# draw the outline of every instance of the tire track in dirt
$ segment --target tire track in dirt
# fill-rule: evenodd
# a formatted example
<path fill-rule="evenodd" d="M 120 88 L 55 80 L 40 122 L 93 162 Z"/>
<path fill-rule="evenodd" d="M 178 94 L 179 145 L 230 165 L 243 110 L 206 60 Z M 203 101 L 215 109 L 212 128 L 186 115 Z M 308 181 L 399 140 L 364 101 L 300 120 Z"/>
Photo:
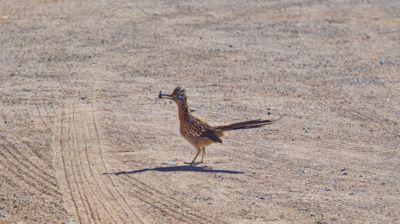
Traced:
<path fill-rule="evenodd" d="M 92 144 L 98 151 L 98 153 L 94 153 L 95 157 L 93 160 L 98 162 L 97 166 L 95 166 L 97 174 L 102 174 L 96 178 L 101 179 L 104 184 L 108 181 L 113 189 L 117 193 L 111 193 L 113 192 L 107 184 L 106 186 L 109 193 L 116 199 L 120 201 L 119 205 L 124 213 L 130 220 L 134 220 L 134 223 L 144 223 L 141 219 L 133 209 L 132 210 L 133 205 L 130 205 L 120 191 L 115 182 L 110 176 L 106 175 L 105 177 L 102 173 L 107 173 L 108 171 L 107 164 L 104 158 L 103 148 L 102 146 L 100 137 L 95 118 L 94 112 L 96 111 L 93 104 L 91 104 L 90 113 L 90 118 L 84 119 L 86 128 L 82 128 L 83 131 L 85 129 L 89 140 L 93 140 Z M 104 172 L 99 172 L 101 168 Z M 83 122 L 80 123 L 83 124 Z"/>
<path fill-rule="evenodd" d="M 97 144 L 96 137 L 89 130 L 88 120 L 91 120 L 90 116 L 91 114 L 91 108 L 81 107 L 79 113 L 76 113 L 74 108 L 73 112 L 74 116 L 79 117 L 78 114 L 84 118 L 76 119 L 74 118 L 74 129 L 76 133 L 76 139 L 78 139 L 77 135 L 81 136 L 80 143 L 81 146 L 76 146 L 82 148 L 84 152 L 85 164 L 82 164 L 82 166 L 86 166 L 88 179 L 92 182 L 92 186 L 96 186 L 103 196 L 113 200 L 106 200 L 101 203 L 105 205 L 103 206 L 108 208 L 107 214 L 114 219 L 120 219 L 117 223 L 119 222 L 128 223 L 132 218 L 127 210 L 129 207 L 128 205 L 124 206 L 119 203 L 121 199 L 125 199 L 122 196 L 114 194 L 112 190 L 109 185 L 103 178 L 105 178 L 101 175 L 105 170 L 100 170 L 102 161 L 104 161 L 97 157 L 100 152 L 99 147 L 93 147 Z M 92 153 L 87 152 L 91 148 Z M 114 218 L 114 214 L 118 214 L 118 216 Z M 96 148 L 96 151 L 92 150 Z M 111 213 L 108 211 L 114 211 Z"/>
<path fill-rule="evenodd" d="M 345 143 L 337 144 L 337 142 L 319 142 L 313 141 L 301 140 L 302 144 L 301 145 L 307 150 L 301 150 L 306 154 L 312 154 L 316 159 L 316 161 L 323 163 L 328 163 L 332 165 L 340 166 L 348 168 L 351 168 L 360 172 L 364 171 L 367 165 L 369 172 L 375 173 L 377 175 L 381 175 L 383 174 L 393 176 L 397 176 L 397 171 L 395 167 L 392 169 L 388 169 L 384 167 L 380 167 L 378 163 L 388 160 L 390 156 L 391 157 L 395 155 L 394 152 L 392 156 L 388 155 L 384 156 L 378 154 L 382 153 L 374 153 L 370 151 L 368 152 L 356 150 L 352 150 L 352 147 L 348 148 L 348 147 Z M 317 150 L 320 148 L 330 149 L 328 150 Z M 358 163 L 354 163 L 355 160 Z M 353 148 L 358 149 L 360 148 Z"/>
<path fill-rule="evenodd" d="M 372 122 L 378 124 L 386 123 L 391 124 L 396 124 L 398 123 L 394 121 L 387 118 L 385 118 L 381 115 L 382 116 L 378 116 L 371 111 L 368 111 L 371 113 L 367 115 L 358 109 L 352 108 L 339 108 L 338 112 L 338 115 L 352 120 L 359 121 L 368 122 Z"/>
<path fill-rule="evenodd" d="M 111 178 L 101 175 L 106 171 L 105 166 L 105 161 L 101 151 L 101 146 L 97 138 L 92 116 L 93 112 L 91 107 L 80 105 L 77 109 L 73 103 L 69 108 L 63 106 L 61 114 L 61 124 L 59 136 L 60 140 L 60 147 L 55 147 L 58 161 L 61 165 L 57 166 L 60 182 L 64 189 L 62 191 L 66 193 L 65 197 L 69 199 L 72 214 L 75 215 L 80 223 L 143 223 L 134 211 L 132 207 L 127 201 Z"/>
<path fill-rule="evenodd" d="M 290 131 L 283 130 L 279 132 L 287 133 L 289 137 L 290 136 L 295 136 L 298 138 L 297 142 L 303 142 L 304 147 L 308 148 L 313 147 L 317 148 L 317 147 L 321 148 L 330 149 L 329 151 L 326 151 L 326 154 L 331 154 L 335 155 L 340 154 L 346 155 L 346 157 L 351 157 L 359 161 L 363 160 L 364 164 L 378 160 L 383 160 L 388 159 L 384 157 L 392 157 L 397 154 L 394 152 L 390 152 L 379 150 L 377 148 L 381 149 L 384 147 L 377 145 L 369 145 L 356 143 L 346 142 L 328 138 L 317 138 L 307 135 L 290 132 Z"/>
<path fill-rule="evenodd" d="M 25 140 L 21 139 L 21 136 L 17 135 L 9 135 L 7 136 L 2 136 L 3 141 L 6 141 L 9 146 L 24 160 L 20 161 L 24 161 L 29 164 L 28 166 L 32 167 L 33 170 L 38 171 L 39 175 L 43 174 L 43 177 L 47 178 L 51 185 L 57 186 L 57 182 L 56 177 L 45 170 L 51 170 L 53 169 L 51 161 L 41 158 L 41 155 L 29 144 L 29 140 Z M 38 119 L 42 121 L 39 123 L 48 124 L 44 120 L 38 107 L 36 105 L 37 112 L 38 110 L 39 117 L 31 117 L 31 119 Z M 30 131 L 34 132 L 31 125 L 25 125 L 26 129 L 30 130 Z M 46 125 L 46 129 L 51 134 L 54 132 Z"/>
<path fill-rule="evenodd" d="M 4 173 L 0 174 L 0 180 L 2 180 L 0 183 L 0 187 L 4 184 L 6 184 L 14 188 L 22 188 L 26 190 L 28 191 L 26 192 L 37 193 L 38 198 L 46 198 L 45 195 L 50 195 L 46 192 L 47 191 L 42 189 L 38 189 L 36 184 L 35 183 L 28 180 L 18 172 L 15 171 L 10 168 L 8 168 Z M 52 204 L 54 207 L 60 211 L 65 211 L 65 209 L 61 206 L 57 204 Z M 6 175 L 10 173 L 12 177 L 15 177 L 13 179 L 9 179 L 10 175 Z M 17 181 L 14 179 L 16 177 Z"/>
<path fill-rule="evenodd" d="M 36 163 L 40 164 L 42 163 L 47 167 L 42 167 L 41 171 L 42 170 L 53 170 L 52 163 L 53 162 L 42 158 L 41 157 L 37 151 L 33 149 L 33 146 L 32 146 L 28 143 L 29 142 L 20 138 L 22 137 L 18 136 L 13 136 L 14 139 L 12 141 L 15 146 L 21 146 L 21 148 L 26 148 L 24 149 L 28 150 L 23 152 L 33 153 L 28 157 L 32 160 L 31 162 L 36 165 Z M 55 175 L 51 174 L 48 173 L 49 177 L 55 181 L 53 182 L 57 182 Z"/>
<path fill-rule="evenodd" d="M 12 187 L 16 188 L 20 187 L 19 184 L 15 183 L 16 182 L 8 178 L 8 176 L 1 174 L 0 175 L 0 180 L 3 180 L 0 183 L 0 187 L 4 185 L 2 184 L 6 184 Z"/>
<path fill-rule="evenodd" d="M 365 172 L 367 166 L 370 173 L 378 176 L 383 174 L 389 178 L 397 176 L 395 170 L 379 167 L 372 162 L 378 156 L 383 162 L 386 157 L 394 156 L 392 152 L 387 152 L 377 151 L 374 146 L 366 145 L 361 145 L 354 143 L 342 142 L 334 139 L 314 138 L 310 136 L 281 129 L 277 129 L 277 131 L 283 133 L 287 136 L 291 136 L 295 141 L 293 145 L 289 142 L 275 142 L 276 146 L 246 144 L 235 139 L 228 139 L 235 146 L 227 150 L 223 149 L 222 151 L 236 151 L 235 155 L 238 157 L 248 161 L 259 161 L 257 162 L 268 161 L 275 164 L 278 160 L 284 163 L 292 162 L 295 157 L 297 164 L 301 164 L 305 166 L 315 163 L 327 165 L 333 169 L 337 167 L 345 167 L 360 173 Z M 367 120 L 375 122 L 393 122 L 393 121 L 375 117 L 370 118 L 356 112 L 357 119 Z M 353 163 L 347 159 L 348 155 L 357 160 L 361 159 L 362 163 L 358 165 Z M 215 113 L 207 111 L 208 116 L 219 120 L 222 118 Z M 238 120 L 237 117 L 227 115 L 225 117 Z M 262 153 L 267 148 L 273 149 L 267 153 Z M 319 151 L 318 148 L 325 149 L 330 149 L 327 151 Z M 339 152 L 343 157 L 338 156 Z"/>
<path fill-rule="evenodd" d="M 39 176 L 46 182 L 55 187 L 57 187 L 57 181 L 55 177 L 47 172 L 42 168 L 41 168 L 36 164 L 42 162 L 46 164 L 46 165 L 50 165 L 47 162 L 40 158 L 38 154 L 34 152 L 34 150 L 28 145 L 21 140 L 18 136 L 14 136 L 12 139 L 8 140 L 5 136 L 1 136 L 0 138 L 10 147 L 12 148 L 12 152 L 20 161 L 20 162 L 24 164 L 24 166 L 31 170 Z M 20 150 L 24 148 L 24 152 L 23 154 Z M 29 153 L 29 156 L 25 155 Z M 10 138 L 12 137 L 7 137 Z M 23 146 L 20 145 L 25 145 Z M 17 146 L 22 146 L 20 147 Z"/>
<path fill-rule="evenodd" d="M 83 165 L 82 158 L 86 156 L 81 152 L 81 148 L 78 144 L 78 140 L 76 130 L 74 108 L 69 108 L 66 118 L 67 124 L 65 127 L 67 127 L 67 144 L 66 144 L 68 153 L 65 155 L 69 155 L 64 159 L 70 162 L 73 177 L 75 180 L 77 186 L 76 191 L 80 197 L 81 203 L 84 209 L 86 216 L 87 222 L 94 223 L 98 221 L 102 220 L 99 215 L 98 210 L 102 210 L 104 212 L 109 214 L 109 210 L 101 203 L 100 199 L 95 192 L 99 191 L 98 190 L 98 186 L 89 180 L 92 180 L 88 178 L 87 170 L 90 165 L 89 163 Z M 79 213 L 79 209 L 75 212 Z"/>
<path fill-rule="evenodd" d="M 0 150 L 0 155 L 3 159 L 2 161 L 12 165 L 12 168 L 9 168 L 8 171 L 9 172 L 16 178 L 20 180 L 21 180 L 21 182 L 26 184 L 26 189 L 32 190 L 40 194 L 45 194 L 51 196 L 52 196 L 48 191 L 48 187 L 44 185 L 37 182 L 37 179 L 36 179 L 26 171 L 19 166 L 14 164 L 14 161 L 10 160 L 8 156 L 3 153 L 3 150 Z M 0 145 L 3 146 L 4 149 L 4 145 Z"/>
<path fill-rule="evenodd" d="M 72 162 L 68 160 L 69 156 L 65 149 L 65 130 L 66 126 L 65 121 L 65 105 L 62 106 L 60 117 L 60 127 L 56 130 L 58 130 L 57 135 L 59 141 L 57 141 L 56 146 L 53 146 L 56 172 L 57 172 L 57 176 L 63 192 L 68 192 L 68 195 L 62 194 L 66 197 L 64 201 L 70 201 L 73 208 L 68 208 L 69 214 L 73 213 L 77 219 L 78 223 L 89 223 L 85 220 L 88 220 L 88 215 L 87 211 L 83 208 L 83 197 L 79 189 L 78 180 L 77 182 L 75 171 L 72 167 Z M 82 213 L 82 208 L 84 210 Z"/>
<path fill-rule="evenodd" d="M 113 208 L 108 205 L 106 209 L 106 202 L 101 201 L 101 196 L 103 195 L 98 195 L 99 186 L 97 182 L 94 180 L 92 171 L 91 166 L 88 159 L 88 153 L 86 148 L 82 146 L 82 133 L 79 133 L 80 129 L 77 125 L 77 121 L 75 109 L 75 105 L 73 104 L 70 110 L 69 124 L 71 135 L 69 135 L 71 142 L 70 151 L 72 152 L 70 157 L 71 161 L 75 161 L 75 167 L 77 171 L 77 176 L 79 174 L 81 191 L 82 191 L 85 198 L 84 204 L 87 210 L 90 215 L 93 222 L 96 223 L 96 219 L 101 222 L 99 214 L 96 208 L 101 209 L 111 217 L 110 221 L 115 222 L 114 218 L 111 215 L 110 210 L 108 210 Z M 77 137 L 81 135 L 81 138 Z"/>
<path fill-rule="evenodd" d="M 325 148 L 334 149 L 343 149 L 356 152 L 356 151 L 365 153 L 369 153 L 370 155 L 366 155 L 362 157 L 370 157 L 371 155 L 371 151 L 375 151 L 371 145 L 363 145 L 340 141 L 332 139 L 326 138 L 316 138 L 309 136 L 300 134 L 296 134 L 288 131 L 280 131 L 287 133 L 290 137 L 290 135 L 294 136 L 295 134 L 298 138 L 300 138 L 295 141 L 300 141 L 306 143 L 311 143 L 316 145 L 317 146 Z M 375 152 L 374 155 L 376 155 Z"/>
<path fill-rule="evenodd" d="M 364 124 L 373 124 L 377 127 L 380 127 L 377 129 L 385 131 L 387 136 L 390 136 L 395 138 L 400 136 L 399 133 L 397 126 L 398 126 L 398 122 L 394 120 L 387 118 L 386 119 L 382 113 L 378 115 L 375 111 L 370 111 L 366 112 L 364 108 L 363 112 L 362 109 L 347 108 L 339 108 L 338 112 L 337 112 L 339 116 L 355 121 L 361 122 Z M 387 124 L 384 127 L 383 124 Z"/>
<path fill-rule="evenodd" d="M 225 223 L 221 221 L 216 222 L 197 214 L 198 213 L 195 209 L 164 194 L 152 187 L 144 183 L 131 175 L 127 174 L 121 177 L 121 179 L 131 186 L 130 190 L 134 197 L 160 211 L 165 214 L 185 223 Z"/>
<path fill-rule="evenodd" d="M 285 163 L 290 162 L 292 163 L 292 158 L 296 158 L 296 163 L 300 163 L 306 166 L 310 161 L 315 161 L 314 158 L 303 156 L 308 154 L 294 153 L 284 153 L 285 150 L 289 151 L 298 146 L 292 146 L 278 142 L 274 142 L 278 147 L 274 146 L 264 145 L 259 145 L 259 143 L 249 142 L 247 143 L 243 141 L 236 139 L 230 138 L 226 140 L 229 144 L 235 146 L 228 149 L 223 149 L 221 150 L 231 154 L 232 151 L 237 152 L 236 157 L 249 161 L 264 163 L 267 161 L 272 164 L 278 161 Z M 281 132 L 293 134 L 284 130 L 278 130 Z M 228 117 L 237 120 L 237 118 L 230 116 L 226 116 Z M 299 136 L 296 133 L 296 140 Z M 266 151 L 266 149 L 271 149 L 273 150 Z M 210 117 L 214 117 L 213 115 Z M 257 150 L 253 149 L 259 149 Z"/>
<path fill-rule="evenodd" d="M 38 189 L 34 182 L 32 182 L 28 180 L 18 172 L 15 171 L 10 168 L 8 168 L 5 172 L 0 174 L 0 181 L 1 179 L 0 185 L 1 189 L 4 185 L 7 185 L 12 188 L 22 188 L 26 190 L 28 192 L 36 194 L 37 197 L 42 198 L 46 200 L 48 193 L 47 194 L 46 190 Z M 52 205 L 56 210 L 60 211 L 65 212 L 64 208 L 57 204 L 52 204 Z M 14 178 L 10 179 L 10 174 Z M 53 213 L 48 214 L 52 216 Z"/>
<path fill-rule="evenodd" d="M 53 133 L 53 131 L 47 123 L 44 118 L 40 110 L 39 106 L 36 106 L 37 112 L 38 112 L 38 116 L 43 125 L 46 129 L 47 130 L 51 133 Z"/>
<path fill-rule="evenodd" d="M 76 160 L 80 160 L 80 167 L 82 168 L 85 175 L 85 183 L 90 185 L 91 190 L 97 192 L 91 196 L 98 198 L 96 202 L 101 207 L 93 207 L 98 208 L 104 212 L 97 214 L 97 218 L 101 216 L 102 224 L 106 221 L 114 223 L 143 223 L 141 220 L 132 209 L 123 195 L 121 195 L 119 190 L 111 178 L 107 179 L 101 175 L 106 171 L 105 163 L 100 144 L 96 148 L 91 146 L 96 145 L 93 141 L 94 137 L 88 129 L 90 130 L 87 120 L 89 120 L 86 115 L 92 111 L 93 112 L 93 108 L 84 107 L 84 104 L 79 104 L 79 113 L 82 119 L 78 120 L 78 115 L 75 121 L 75 109 L 73 105 L 72 111 L 74 120 L 69 124 L 73 124 L 73 128 L 75 132 L 74 141 L 78 143 L 75 146 L 75 150 L 79 151 L 79 156 L 74 157 Z M 65 99 L 70 98 L 73 95 L 66 96 L 66 90 L 60 79 L 59 82 L 60 90 Z M 74 98 L 80 97 L 74 91 Z M 92 92 L 95 92 L 95 87 L 91 86 Z M 78 210 L 75 206 L 75 215 Z M 87 83 L 93 84 L 94 80 Z M 101 159 L 98 158 L 99 154 L 101 155 Z M 63 160 L 69 159 L 73 159 L 70 157 Z M 92 97 L 89 98 L 93 101 Z M 114 193 L 115 190 L 118 193 Z"/>
<path fill-rule="evenodd" d="M 146 205 L 150 205 L 151 207 L 155 208 L 160 211 L 164 214 L 168 215 L 172 217 L 177 220 L 184 222 L 193 221 L 192 219 L 187 220 L 180 218 L 182 217 L 177 216 L 173 213 L 170 212 L 165 209 L 165 205 L 163 204 L 162 203 L 163 208 L 156 204 L 159 204 L 159 202 L 151 201 L 149 200 L 148 195 L 143 194 L 142 190 L 138 188 L 138 186 L 133 183 L 127 178 L 126 177 L 122 177 L 122 180 L 126 183 L 133 187 L 134 188 L 129 188 L 131 189 L 130 193 L 133 193 L 134 197 L 139 200 L 145 203 Z"/>
<path fill-rule="evenodd" d="M 362 146 L 352 143 L 346 143 L 331 139 L 318 139 L 305 135 L 284 130 L 279 130 L 279 132 L 285 133 L 289 136 L 294 136 L 296 140 L 296 144 L 300 145 L 305 148 L 302 153 L 292 154 L 278 152 L 282 150 L 273 150 L 281 156 L 270 155 L 266 156 L 260 153 L 250 149 L 252 148 L 265 149 L 266 146 L 254 146 L 253 144 L 247 145 L 236 140 L 229 139 L 229 141 L 237 145 L 233 150 L 239 152 L 239 157 L 247 160 L 249 159 L 240 154 L 247 153 L 252 157 L 256 158 L 258 157 L 273 162 L 277 159 L 288 158 L 294 157 L 305 161 L 310 160 L 326 163 L 329 159 L 329 163 L 333 163 L 339 166 L 347 165 L 347 167 L 353 166 L 352 167 L 357 170 L 362 171 L 363 167 L 354 167 L 351 163 L 345 164 L 344 163 L 343 159 L 338 158 L 337 154 L 340 152 L 340 154 L 348 156 L 349 155 L 358 160 L 362 160 L 364 164 L 369 164 L 369 160 L 372 158 L 376 159 L 376 156 L 388 156 L 383 154 L 385 153 L 374 151 L 371 146 L 362 145 Z M 358 119 L 372 121 L 376 123 L 385 121 L 385 119 L 366 116 L 354 110 L 348 110 Z M 292 146 L 289 144 L 278 144 L 286 150 L 287 150 L 292 148 L 298 150 L 297 146 Z M 215 112 L 208 112 L 212 118 L 220 119 Z M 325 148 L 331 150 L 322 152 L 316 151 L 316 148 Z M 384 170 L 389 175 L 393 175 L 396 173 L 391 170 Z M 243 147 L 249 149 L 245 151 L 238 149 Z M 238 119 L 235 117 L 227 115 L 227 118 Z M 313 152 L 309 152 L 310 148 Z M 332 154 L 334 150 L 336 152 Z M 303 143 L 298 144 L 299 142 Z M 377 174 L 378 170 L 376 170 Z"/>
<path fill-rule="evenodd" d="M 234 144 L 242 148 L 246 148 L 246 152 L 254 158 L 256 161 L 258 158 L 265 159 L 274 163 L 277 161 L 281 161 L 285 163 L 292 160 L 291 158 L 296 158 L 296 163 L 300 164 L 304 164 L 306 166 L 316 162 L 332 168 L 337 167 L 345 167 L 361 173 L 365 171 L 365 166 L 368 166 L 370 171 L 377 175 L 381 175 L 384 174 L 388 176 L 396 176 L 396 172 L 388 170 L 378 169 L 372 166 L 368 163 L 364 161 L 362 164 L 358 165 L 351 162 L 342 158 L 338 158 L 337 156 L 330 153 L 319 152 L 315 151 L 315 147 L 308 146 L 304 144 L 300 144 L 301 148 L 296 145 L 278 144 L 283 150 L 292 151 L 296 151 L 296 153 L 290 153 L 278 152 L 279 148 L 274 153 L 267 156 L 262 153 L 252 150 L 253 149 L 265 150 L 265 146 L 257 144 L 248 145 L 237 140 L 233 140 Z M 308 151 L 312 148 L 312 152 Z M 305 149 L 301 149 L 302 146 Z"/>
<path fill-rule="evenodd" d="M 30 183 L 43 193 L 51 195 L 58 195 L 62 194 L 58 191 L 56 183 L 47 179 L 49 178 L 42 173 L 46 173 L 27 159 L 29 158 L 24 157 L 22 153 L 18 151 L 18 148 L 14 147 L 10 150 L 9 146 L 13 146 L 9 141 L 7 141 L 3 135 L 0 138 L 5 142 L 1 144 L 3 149 L 0 155 L 12 166 L 19 170 L 20 173 L 26 178 L 30 179 Z M 45 191 L 47 190 L 51 192 L 51 193 Z"/>
<path fill-rule="evenodd" d="M 256 148 L 255 145 L 248 143 L 242 142 L 238 140 L 230 140 L 228 143 L 234 147 L 229 147 L 229 149 L 222 149 L 222 151 L 224 151 L 228 153 L 236 152 L 234 156 L 235 157 L 251 162 L 255 162 L 259 164 L 264 164 L 267 162 L 270 164 L 276 163 L 278 161 L 283 161 L 281 162 L 287 161 L 285 162 L 290 161 L 287 157 L 286 155 L 279 153 L 278 155 L 274 155 L 275 151 L 270 153 L 267 155 L 264 153 L 258 152 L 251 149 Z M 262 146 L 257 148 L 262 149 L 265 151 L 266 147 L 267 146 Z M 305 158 L 300 158 L 303 159 Z"/>
<path fill-rule="evenodd" d="M 28 192 L 32 193 L 36 195 L 40 198 L 42 198 L 46 200 L 47 196 L 53 197 L 55 196 L 50 194 L 49 195 L 48 190 L 37 184 L 37 182 L 29 180 L 26 176 L 21 174 L 21 170 L 17 171 L 15 167 L 12 168 L 8 168 L 4 173 L 4 175 L 0 173 L 0 180 L 3 180 L 0 184 L 1 187 L 3 184 L 7 184 L 11 187 L 18 188 L 22 188 L 26 190 Z M 53 204 L 54 208 L 55 208 L 60 211 L 65 211 L 65 209 L 57 204 Z M 5 156 L 1 153 L 0 151 L 0 156 Z M 10 177 L 11 176 L 14 178 L 10 179 Z"/>

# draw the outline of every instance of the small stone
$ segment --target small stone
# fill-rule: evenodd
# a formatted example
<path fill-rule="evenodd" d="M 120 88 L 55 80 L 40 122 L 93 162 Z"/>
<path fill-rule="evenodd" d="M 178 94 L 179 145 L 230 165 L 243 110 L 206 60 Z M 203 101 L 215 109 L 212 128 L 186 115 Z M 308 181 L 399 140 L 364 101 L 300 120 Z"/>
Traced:
<path fill-rule="evenodd" d="M 336 186 L 337 182 L 337 180 L 335 179 L 333 179 L 328 183 L 332 186 Z"/>
<path fill-rule="evenodd" d="M 177 163 L 176 162 L 168 161 L 169 162 L 164 162 L 161 164 L 168 165 L 177 165 Z"/>

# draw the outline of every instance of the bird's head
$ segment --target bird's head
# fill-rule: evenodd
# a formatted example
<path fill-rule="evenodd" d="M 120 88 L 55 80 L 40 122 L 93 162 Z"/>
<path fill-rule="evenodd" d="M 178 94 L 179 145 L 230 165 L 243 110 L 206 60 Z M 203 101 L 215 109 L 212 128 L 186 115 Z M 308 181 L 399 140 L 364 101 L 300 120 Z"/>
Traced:
<path fill-rule="evenodd" d="M 175 101 L 177 103 L 183 103 L 187 101 L 187 97 L 185 93 L 185 90 L 181 87 L 179 86 L 174 89 L 174 91 L 170 94 L 163 94 L 160 90 L 159 96 L 157 96 L 161 99 L 169 99 Z"/>

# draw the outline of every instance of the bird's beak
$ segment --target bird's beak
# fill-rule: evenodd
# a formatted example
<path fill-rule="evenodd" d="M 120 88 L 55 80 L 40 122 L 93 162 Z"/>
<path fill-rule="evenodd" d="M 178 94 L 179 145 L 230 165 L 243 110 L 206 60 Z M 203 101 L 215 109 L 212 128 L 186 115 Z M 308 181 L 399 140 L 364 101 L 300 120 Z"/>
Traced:
<path fill-rule="evenodd" d="M 162 98 L 167 99 L 173 100 L 173 97 L 172 96 L 168 94 L 163 94 L 160 90 L 158 97 L 160 98 L 158 99 L 164 99 Z"/>

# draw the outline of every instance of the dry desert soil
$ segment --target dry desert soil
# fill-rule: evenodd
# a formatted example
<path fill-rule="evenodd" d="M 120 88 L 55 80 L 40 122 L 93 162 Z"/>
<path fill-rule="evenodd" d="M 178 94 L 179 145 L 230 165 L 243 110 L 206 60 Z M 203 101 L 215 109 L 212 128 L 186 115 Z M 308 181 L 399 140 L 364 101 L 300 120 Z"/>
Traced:
<path fill-rule="evenodd" d="M 400 0 L 336 0 L 198 1 L 70 0 L 0 0 L 0 223 L 219 223 L 400 223 Z M 178 84 L 185 88 L 195 115 L 203 118 L 213 125 L 229 123 L 258 118 L 270 119 L 282 117 L 281 122 L 258 129 L 232 131 L 223 143 L 208 146 L 204 164 L 192 167 L 183 164 L 193 158 L 196 150 L 180 136 L 175 103 L 157 99 L 158 91 L 171 92 Z"/>

